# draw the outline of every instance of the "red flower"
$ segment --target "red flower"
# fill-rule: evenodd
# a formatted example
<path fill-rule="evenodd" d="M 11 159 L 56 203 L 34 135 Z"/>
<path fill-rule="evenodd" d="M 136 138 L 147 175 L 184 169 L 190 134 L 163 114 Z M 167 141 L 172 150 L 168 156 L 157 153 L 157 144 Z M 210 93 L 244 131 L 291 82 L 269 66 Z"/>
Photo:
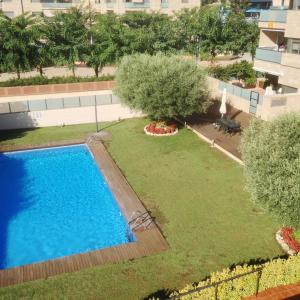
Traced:
<path fill-rule="evenodd" d="M 294 232 L 293 228 L 287 227 L 283 227 L 280 232 L 282 237 L 285 242 L 290 248 L 296 252 L 299 252 L 300 250 L 300 245 L 297 240 L 296 241 L 293 235 L 293 231 Z"/>

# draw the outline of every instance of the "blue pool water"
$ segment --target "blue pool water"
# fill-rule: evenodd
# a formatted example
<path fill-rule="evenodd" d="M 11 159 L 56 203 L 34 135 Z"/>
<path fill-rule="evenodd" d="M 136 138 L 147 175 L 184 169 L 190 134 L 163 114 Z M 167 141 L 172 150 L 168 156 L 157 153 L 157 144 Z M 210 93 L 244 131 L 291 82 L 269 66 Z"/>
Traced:
<path fill-rule="evenodd" d="M 86 145 L 7 153 L 0 153 L 0 269 L 4 269 L 44 261 L 51 259 L 108 247 L 129 242 L 134 240 L 132 234 L 128 235 L 127 223 L 120 210 L 117 203 Z"/>

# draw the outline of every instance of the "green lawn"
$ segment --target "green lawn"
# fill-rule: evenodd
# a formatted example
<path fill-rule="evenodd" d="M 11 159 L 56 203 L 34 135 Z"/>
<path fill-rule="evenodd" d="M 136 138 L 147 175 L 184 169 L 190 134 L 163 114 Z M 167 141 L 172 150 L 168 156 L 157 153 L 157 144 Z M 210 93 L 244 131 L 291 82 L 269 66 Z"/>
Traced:
<path fill-rule="evenodd" d="M 75 273 L 66 274 L 17 286 L 0 289 L 0 299 L 141 299 L 159 290 L 183 287 L 187 283 L 201 280 L 211 272 L 236 263 L 246 262 L 252 259 L 266 259 L 282 254 L 274 239 L 274 234 L 279 225 L 271 216 L 264 214 L 250 202 L 248 194 L 244 190 L 242 167 L 205 143 L 189 130 L 183 128 L 175 137 L 163 138 L 149 137 L 143 134 L 143 127 L 148 121 L 144 119 L 130 119 L 106 128 L 112 133 L 113 138 L 107 145 L 109 151 L 144 204 L 152 213 L 167 239 L 170 246 L 170 250 L 152 256 L 118 264 L 95 267 Z M 20 138 L 9 140 L 9 134 L 4 136 L 0 144 L 25 144 L 79 137 L 94 129 L 94 125 L 81 125 L 61 128 L 49 128 L 33 130 L 26 132 L 10 132 L 11 136 Z"/>

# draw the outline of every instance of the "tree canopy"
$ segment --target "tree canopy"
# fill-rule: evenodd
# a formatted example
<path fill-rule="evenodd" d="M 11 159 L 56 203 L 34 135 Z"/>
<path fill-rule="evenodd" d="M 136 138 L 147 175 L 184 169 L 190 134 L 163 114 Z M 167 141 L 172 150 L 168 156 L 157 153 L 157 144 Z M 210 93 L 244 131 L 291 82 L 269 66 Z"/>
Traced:
<path fill-rule="evenodd" d="M 125 55 L 139 53 L 154 55 L 158 53 L 173 54 L 181 53 L 197 55 L 201 53 L 213 58 L 219 54 L 225 53 L 242 54 L 248 50 L 254 55 L 259 33 L 257 24 L 246 21 L 244 13 L 238 9 L 232 11 L 226 15 L 222 12 L 220 5 L 207 5 L 200 8 L 186 9 L 179 12 L 174 16 L 169 16 L 159 13 L 133 12 L 122 15 L 109 14 L 103 15 L 94 13 L 83 7 L 57 12 L 53 18 L 32 17 L 26 14 L 11 19 L 0 14 L 0 71 L 15 71 L 20 77 L 20 73 L 37 67 L 42 75 L 44 66 L 55 65 L 61 65 L 68 66 L 75 73 L 76 62 L 83 62 L 94 69 L 96 76 L 106 64 L 115 63 Z"/>
<path fill-rule="evenodd" d="M 24 14 L 12 19 L 0 14 L 0 70 L 16 72 L 19 79 L 21 72 L 30 70 L 34 67 L 35 55 L 35 37 L 36 35 L 33 24 L 34 26 L 35 19 L 28 14 Z"/>
<path fill-rule="evenodd" d="M 128 105 L 132 108 L 140 110 L 147 114 L 152 118 L 158 120 L 162 120 L 188 116 L 196 112 L 204 112 L 210 104 L 204 71 L 196 66 L 194 63 L 188 60 L 184 60 L 176 56 L 167 56 L 160 54 L 153 56 L 142 54 L 131 55 L 123 58 L 118 68 L 116 75 L 117 84 L 115 90 L 116 94 Z"/>
<path fill-rule="evenodd" d="M 263 208 L 273 213 L 283 222 L 289 225 L 300 226 L 300 129 L 300 114 L 286 114 L 270 122 L 265 122 L 254 119 L 248 128 L 244 131 L 241 148 L 242 152 L 242 158 L 245 164 L 245 175 L 247 187 L 253 201 L 257 203 Z"/>

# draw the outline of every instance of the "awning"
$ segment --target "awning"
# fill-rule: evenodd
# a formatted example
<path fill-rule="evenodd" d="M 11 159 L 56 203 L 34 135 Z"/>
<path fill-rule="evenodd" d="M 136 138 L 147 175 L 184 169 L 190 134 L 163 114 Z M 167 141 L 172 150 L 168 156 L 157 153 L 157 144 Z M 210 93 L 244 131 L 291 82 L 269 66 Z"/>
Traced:
<path fill-rule="evenodd" d="M 277 72 L 264 69 L 256 68 L 258 67 L 253 67 L 254 70 L 262 73 L 266 73 L 277 76 L 283 76 L 283 73 L 281 73 Z"/>

